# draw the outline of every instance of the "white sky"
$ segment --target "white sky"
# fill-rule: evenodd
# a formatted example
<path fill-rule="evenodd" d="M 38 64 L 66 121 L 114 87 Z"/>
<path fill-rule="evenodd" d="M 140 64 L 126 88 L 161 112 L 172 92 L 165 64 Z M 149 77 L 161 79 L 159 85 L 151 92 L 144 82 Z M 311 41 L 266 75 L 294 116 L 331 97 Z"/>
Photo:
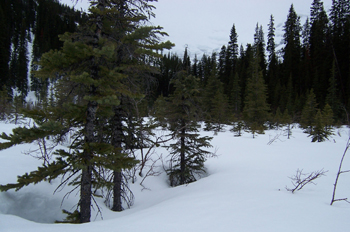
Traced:
<path fill-rule="evenodd" d="M 280 44 L 281 40 L 283 25 L 287 18 L 290 6 L 293 2 L 296 13 L 301 17 L 302 26 L 310 12 L 310 8 L 313 0 L 216 0 L 159 0 L 154 3 L 156 18 L 151 20 L 153 24 L 162 26 L 169 35 L 168 39 L 176 45 L 172 51 L 182 56 L 185 47 L 188 46 L 188 51 L 193 58 L 196 53 L 200 58 L 203 53 L 210 55 L 213 51 L 219 52 L 223 44 L 227 46 L 232 25 L 235 24 L 239 45 L 243 44 L 252 43 L 256 25 L 258 23 L 263 26 L 264 32 L 266 38 L 270 15 L 273 14 L 275 19 L 276 35 L 276 44 Z M 87 8 L 89 0 L 79 0 L 79 4 L 75 8 Z M 330 8 L 333 0 L 323 0 L 326 11 Z M 62 2 L 72 5 L 72 0 L 59 0 Z"/>

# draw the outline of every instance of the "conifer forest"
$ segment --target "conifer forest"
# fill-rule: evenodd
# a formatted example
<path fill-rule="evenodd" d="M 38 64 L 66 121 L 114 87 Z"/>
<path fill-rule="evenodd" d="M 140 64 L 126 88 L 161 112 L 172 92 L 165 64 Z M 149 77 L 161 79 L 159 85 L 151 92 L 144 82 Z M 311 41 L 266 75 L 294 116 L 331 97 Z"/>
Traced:
<path fill-rule="evenodd" d="M 297 124 L 311 137 L 310 142 L 323 142 L 334 133 L 333 127 L 349 125 L 350 99 L 350 0 L 333 0 L 331 8 L 327 13 L 321 0 L 313 0 L 310 10 L 310 17 L 303 23 L 291 4 L 283 26 L 283 47 L 277 50 L 276 31 L 274 16 L 267 14 L 270 20 L 268 25 L 256 25 L 252 43 L 239 46 L 235 26 L 238 22 L 232 22 L 232 28 L 227 33 L 228 43 L 222 45 L 220 52 L 190 58 L 186 47 L 181 55 L 172 53 L 173 43 L 167 39 L 167 34 L 161 26 L 154 26 L 149 23 L 154 14 L 152 2 L 158 0 L 93 0 L 88 12 L 83 12 L 62 4 L 57 0 L 0 0 L 0 120 L 15 122 L 30 118 L 33 124 L 28 127 L 17 127 L 11 134 L 1 133 L 0 151 L 19 144 L 37 142 L 45 149 L 49 139 L 53 150 L 52 156 L 43 155 L 42 167 L 17 177 L 17 182 L 0 185 L 0 191 L 18 190 L 28 185 L 60 178 L 63 186 L 68 184 L 80 192 L 76 211 L 65 211 L 67 217 L 66 222 L 81 223 L 90 222 L 92 205 L 96 204 L 95 198 L 99 189 L 108 193 L 103 194 L 111 210 L 120 211 L 132 204 L 133 194 L 128 187 L 131 169 L 137 165 L 139 172 L 134 174 L 142 177 L 150 173 L 143 170 L 149 160 L 148 153 L 142 154 L 141 159 L 135 157 L 135 152 L 141 148 L 151 149 L 165 144 L 170 157 L 165 170 L 171 187 L 195 182 L 205 171 L 204 163 L 207 158 L 215 155 L 207 150 L 211 145 L 212 137 L 199 135 L 199 128 L 202 124 L 205 130 L 216 134 L 229 127 L 233 136 L 240 137 L 244 131 L 249 131 L 254 137 L 269 129 L 281 127 L 288 127 L 288 139 L 291 134 L 291 126 Z M 169 136 L 152 138 L 155 129 L 160 127 L 168 131 Z M 57 145 L 68 144 L 67 148 L 61 148 Z"/>

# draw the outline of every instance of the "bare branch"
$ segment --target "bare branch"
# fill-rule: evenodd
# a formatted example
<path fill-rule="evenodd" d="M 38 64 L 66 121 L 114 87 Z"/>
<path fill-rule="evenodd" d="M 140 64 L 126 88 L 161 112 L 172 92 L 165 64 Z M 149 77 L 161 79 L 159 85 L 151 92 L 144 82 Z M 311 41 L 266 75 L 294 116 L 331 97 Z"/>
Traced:
<path fill-rule="evenodd" d="M 331 205 L 336 201 L 345 201 L 349 203 L 347 200 L 347 198 L 339 199 L 335 199 L 335 195 L 338 182 L 338 181 L 340 174 L 347 172 L 350 172 L 350 170 L 345 171 L 341 171 L 344 159 L 345 159 L 345 156 L 350 146 L 350 137 L 349 137 L 347 142 L 346 147 L 343 154 L 340 162 L 338 171 L 334 185 L 332 199 L 330 205 Z M 346 112 L 347 114 L 347 111 Z"/>
<path fill-rule="evenodd" d="M 294 188 L 290 188 L 286 187 L 287 192 L 288 191 L 290 191 L 293 193 L 300 190 L 306 185 L 311 183 L 312 184 L 316 185 L 313 181 L 318 178 L 325 175 L 326 172 L 328 172 L 328 171 L 324 171 L 323 169 L 312 172 L 307 174 L 303 173 L 303 170 L 297 169 L 295 176 L 289 177 L 292 181 L 291 181 L 294 186 Z"/>

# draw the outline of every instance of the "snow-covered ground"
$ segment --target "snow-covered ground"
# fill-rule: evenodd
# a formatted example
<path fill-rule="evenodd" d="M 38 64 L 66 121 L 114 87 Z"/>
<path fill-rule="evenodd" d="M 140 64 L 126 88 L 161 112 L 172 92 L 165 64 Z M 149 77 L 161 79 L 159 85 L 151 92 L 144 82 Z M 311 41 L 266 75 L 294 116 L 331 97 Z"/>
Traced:
<path fill-rule="evenodd" d="M 78 197 L 72 193 L 62 204 L 62 199 L 69 187 L 53 194 L 60 180 L 56 180 L 51 183 L 42 183 L 25 187 L 17 192 L 11 191 L 0 193 L 0 232 L 62 232 L 129 231 L 176 232 L 197 231 L 204 232 L 208 231 L 273 232 L 347 231 L 350 227 L 350 204 L 343 201 L 337 202 L 330 206 L 333 188 L 340 161 L 349 137 L 349 130 L 345 127 L 335 130 L 336 134 L 328 141 L 321 143 L 311 143 L 311 139 L 298 128 L 293 129 L 293 137 L 289 139 L 282 135 L 270 145 L 266 144 L 281 131 L 271 130 L 253 139 L 251 134 L 246 133 L 241 137 L 235 137 L 229 131 L 219 133 L 213 138 L 211 151 L 216 151 L 217 157 L 208 159 L 206 163 L 208 175 L 194 183 L 173 188 L 169 187 L 165 173 L 147 178 L 143 184 L 148 189 L 143 189 L 139 184 L 141 177 L 131 187 L 135 196 L 135 203 L 131 208 L 119 213 L 111 211 L 103 205 L 103 199 L 98 199 L 102 212 L 102 218 L 93 211 L 91 223 L 78 225 L 62 224 L 52 224 L 53 220 L 63 220 L 62 209 L 73 211 Z M 17 176 L 36 169 L 42 162 L 25 153 L 36 148 L 35 144 L 24 144 L 0 152 L 0 184 L 14 183 Z M 290 177 L 296 174 L 297 169 L 303 169 L 304 174 L 323 169 L 328 171 L 325 175 L 316 180 L 316 185 L 310 184 L 293 194 L 285 189 L 293 187 Z M 336 198 L 350 197 L 350 174 L 343 173 L 340 178 Z M 9 133 L 15 125 L 0 123 L 0 130 Z M 344 163 L 343 170 L 350 170 L 350 153 Z M 156 154 L 166 156 L 166 150 L 159 148 Z M 209 132 L 202 132 L 203 135 L 214 136 Z"/>

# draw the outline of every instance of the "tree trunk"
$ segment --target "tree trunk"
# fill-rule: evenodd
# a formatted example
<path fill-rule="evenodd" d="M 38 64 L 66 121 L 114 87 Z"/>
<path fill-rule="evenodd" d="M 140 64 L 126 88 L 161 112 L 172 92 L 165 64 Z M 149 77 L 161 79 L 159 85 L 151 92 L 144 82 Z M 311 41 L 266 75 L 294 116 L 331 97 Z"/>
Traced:
<path fill-rule="evenodd" d="M 180 141 L 181 142 L 180 147 L 181 145 L 180 151 L 181 149 L 180 156 L 180 172 L 181 170 L 180 179 L 180 185 L 185 184 L 185 169 L 186 165 L 185 156 L 185 134 L 186 132 L 185 123 L 183 119 L 181 125 L 182 126 L 181 130 Z"/>
<path fill-rule="evenodd" d="M 111 121 L 112 127 L 113 128 L 112 135 L 111 144 L 116 148 L 121 150 L 118 151 L 122 152 L 122 138 L 123 134 L 122 121 L 122 110 L 120 106 L 115 106 L 114 111 L 114 115 Z M 114 183 L 113 190 L 113 201 L 112 210 L 115 211 L 121 211 L 123 210 L 122 203 L 122 175 L 121 170 L 114 170 L 113 175 L 113 185 Z"/>
<path fill-rule="evenodd" d="M 91 170 L 91 166 L 89 165 L 84 169 L 82 171 L 81 183 L 80 198 L 80 221 L 81 223 L 90 222 L 91 212 L 91 197 L 92 193 L 91 189 L 92 185 L 91 178 L 92 180 Z"/>
<path fill-rule="evenodd" d="M 87 105 L 86 119 L 85 132 L 85 143 L 86 147 L 83 154 L 83 164 L 81 181 L 80 204 L 80 223 L 90 222 L 91 212 L 92 183 L 92 171 L 91 160 L 93 156 L 93 152 L 89 148 L 89 143 L 96 142 L 94 134 L 96 125 L 96 115 L 98 107 L 98 103 L 95 101 L 89 101 Z M 92 41 L 92 45 L 94 48 L 98 48 L 99 39 L 101 35 L 102 23 L 102 16 L 98 15 L 96 19 L 96 30 Z M 90 72 L 91 78 L 95 80 L 99 79 L 99 66 L 96 62 L 95 57 L 92 57 L 91 60 Z M 95 97 L 97 90 L 96 86 L 92 85 L 90 86 L 89 95 Z M 102 11 L 104 7 L 104 0 L 98 0 L 98 8 Z"/>
<path fill-rule="evenodd" d="M 113 203 L 112 210 L 118 212 L 123 211 L 122 202 L 122 173 L 117 171 L 114 171 L 113 174 L 114 175 L 113 180 L 113 185 L 114 183 L 113 190 Z"/>
<path fill-rule="evenodd" d="M 84 168 L 82 168 L 81 184 L 80 197 L 80 223 L 90 222 L 91 212 L 92 180 L 92 167 L 90 162 L 93 156 L 92 151 L 88 148 L 83 151 L 83 160 Z M 95 142 L 94 132 L 95 128 L 95 124 L 96 114 L 98 106 L 97 102 L 90 101 L 87 106 L 87 113 L 85 129 L 85 142 L 89 147 L 89 143 Z M 91 92 L 95 92 L 95 88 L 93 86 Z"/>

